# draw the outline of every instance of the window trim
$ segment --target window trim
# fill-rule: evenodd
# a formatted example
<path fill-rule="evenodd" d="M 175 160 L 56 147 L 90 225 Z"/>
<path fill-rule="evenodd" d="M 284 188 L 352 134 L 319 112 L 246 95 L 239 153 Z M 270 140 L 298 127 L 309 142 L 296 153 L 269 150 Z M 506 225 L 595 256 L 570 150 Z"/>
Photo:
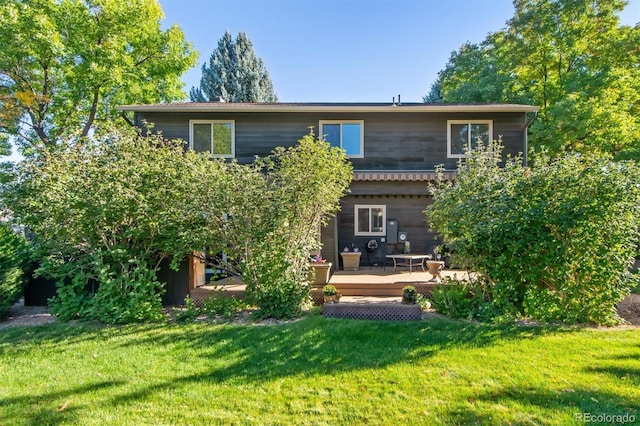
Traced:
<path fill-rule="evenodd" d="M 342 127 L 343 124 L 359 124 L 361 129 L 360 136 L 360 154 L 355 155 L 351 154 L 347 154 L 347 158 L 364 158 L 364 120 L 319 120 L 319 124 L 320 136 L 323 141 L 324 139 L 323 125 L 328 124 L 340 124 L 340 148 L 343 149 L 342 138 L 343 134 Z"/>
<path fill-rule="evenodd" d="M 386 205 L 372 204 L 354 204 L 354 236 L 386 236 L 386 222 L 387 218 L 386 209 Z M 376 232 L 362 232 L 358 231 L 358 209 L 368 208 L 370 213 L 370 219 L 371 217 L 371 209 L 382 209 L 383 220 L 382 221 L 382 231 Z M 371 221 L 369 224 L 369 228 L 371 228 Z"/>
<path fill-rule="evenodd" d="M 488 124 L 489 128 L 489 143 L 493 142 L 493 120 L 482 119 L 482 120 L 471 119 L 467 120 L 447 120 L 447 158 L 468 158 L 468 154 L 452 154 L 451 124 L 466 124 L 470 126 L 474 124 Z M 470 150 L 472 146 L 471 136 L 471 132 L 469 132 L 467 144 L 467 149 Z"/>
<path fill-rule="evenodd" d="M 215 158 L 235 158 L 235 120 L 214 120 L 198 119 L 189 120 L 189 149 L 193 150 L 194 140 L 193 141 L 194 131 L 194 124 L 210 124 L 212 128 L 211 134 L 212 140 L 211 138 L 210 154 Z M 214 136 L 213 127 L 216 124 L 231 124 L 231 154 L 217 154 L 213 153 Z"/>

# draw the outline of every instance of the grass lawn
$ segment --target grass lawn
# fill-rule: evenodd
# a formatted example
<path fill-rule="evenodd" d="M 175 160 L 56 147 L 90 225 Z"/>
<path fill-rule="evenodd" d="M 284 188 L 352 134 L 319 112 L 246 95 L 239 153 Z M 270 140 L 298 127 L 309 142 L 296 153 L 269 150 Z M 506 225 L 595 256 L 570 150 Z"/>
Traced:
<path fill-rule="evenodd" d="M 183 325 L 146 325 L 119 327 L 58 324 L 0 330 L 0 425 L 90 424 L 350 424 L 584 424 L 575 417 L 580 414 L 632 416 L 640 423 L 640 330 L 497 326 L 437 319 L 408 323 L 340 320 L 312 316 L 296 322 L 272 326 L 195 324 Z"/>

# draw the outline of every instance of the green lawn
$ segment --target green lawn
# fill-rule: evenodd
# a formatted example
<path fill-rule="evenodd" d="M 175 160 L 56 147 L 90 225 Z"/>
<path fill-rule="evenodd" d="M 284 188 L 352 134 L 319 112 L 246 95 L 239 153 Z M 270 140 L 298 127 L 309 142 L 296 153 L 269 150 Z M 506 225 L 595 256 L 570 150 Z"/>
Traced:
<path fill-rule="evenodd" d="M 0 330 L 0 424 L 128 424 L 381 424 L 581 424 L 576 414 L 633 416 L 640 423 L 640 329 L 574 329 L 542 327 L 500 327 L 438 319 L 403 323 L 327 319 L 313 316 L 291 323 L 271 326 L 194 324 L 113 327 L 59 324 Z"/>

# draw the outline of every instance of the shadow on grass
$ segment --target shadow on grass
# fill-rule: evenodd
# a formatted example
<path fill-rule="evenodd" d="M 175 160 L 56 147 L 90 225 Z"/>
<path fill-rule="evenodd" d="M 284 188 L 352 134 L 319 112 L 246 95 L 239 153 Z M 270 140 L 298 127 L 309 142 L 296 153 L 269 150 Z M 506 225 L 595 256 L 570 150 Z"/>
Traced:
<path fill-rule="evenodd" d="M 477 348 L 512 339 L 527 339 L 550 333 L 562 332 L 558 329 L 545 328 L 501 327 L 444 320 L 435 320 L 424 322 L 399 323 L 309 318 L 303 321 L 276 326 L 234 326 L 210 327 L 199 325 L 172 327 L 162 333 L 145 333 L 144 337 L 137 339 L 128 339 L 124 345 L 160 345 L 168 348 L 177 346 L 189 349 L 189 354 L 197 354 L 191 361 L 205 367 L 205 372 L 176 378 L 168 382 L 162 382 L 116 398 L 114 404 L 140 399 L 171 386 L 187 386 L 205 382 L 235 384 L 258 383 L 283 377 L 298 375 L 306 377 L 382 367 L 404 362 L 413 362 L 433 356 L 440 351 L 452 348 Z"/>
<path fill-rule="evenodd" d="M 494 390 L 478 394 L 469 398 L 469 405 L 465 408 L 457 408 L 447 413 L 447 418 L 454 424 L 565 424 L 569 423 L 584 424 L 584 415 L 599 415 L 618 416 L 636 421 L 640 419 L 640 402 L 634 397 L 627 396 L 622 393 L 616 393 L 585 389 L 567 389 L 555 391 L 548 388 L 541 388 L 503 387 L 498 390 Z M 508 410 L 512 412 L 519 418 L 503 418 L 505 407 L 514 407 Z M 555 413 L 558 417 L 554 419 L 542 418 L 540 413 Z M 603 423 L 612 424 L 610 420 Z M 501 409 L 491 409 L 495 406 Z"/>
<path fill-rule="evenodd" d="M 74 397 L 89 392 L 95 392 L 108 388 L 120 386 L 124 383 L 120 381 L 103 381 L 54 392 L 31 393 L 28 395 L 0 398 L 0 406 L 5 407 L 0 413 L 6 412 L 6 415 L 0 415 L 0 424 L 18 424 L 44 425 L 67 424 L 79 424 L 77 413 L 87 407 L 78 404 L 74 401 Z M 30 406 L 30 410 L 21 410 L 15 414 L 11 410 L 11 406 L 22 407 Z"/>
<path fill-rule="evenodd" d="M 66 347 L 71 345 L 88 341 L 93 341 L 98 340 L 104 337 L 104 333 L 108 331 L 111 327 L 97 323 L 87 322 L 85 323 L 58 323 L 35 326 L 24 326 L 4 329 L 0 331 L 0 356 L 2 356 L 6 349 L 10 348 L 12 353 L 16 353 L 16 345 L 24 345 L 24 351 L 31 351 L 31 345 L 62 345 Z"/>
<path fill-rule="evenodd" d="M 128 347 L 144 350 L 150 355 L 161 353 L 175 353 L 176 362 L 188 362 L 195 364 L 197 373 L 180 375 L 176 374 L 167 379 L 146 383 L 124 393 L 110 392 L 107 400 L 114 405 L 151 398 L 157 392 L 204 383 L 226 384 L 230 385 L 262 382 L 290 376 L 306 377 L 382 367 L 402 363 L 416 362 L 448 349 L 481 348 L 511 340 L 534 339 L 547 334 L 570 333 L 575 329 L 544 327 L 497 326 L 440 319 L 415 322 L 389 322 L 328 319 L 321 317 L 310 317 L 303 320 L 274 326 L 248 325 L 244 326 L 195 324 L 185 325 L 143 325 L 116 327 L 85 325 L 68 326 L 57 324 L 24 330 L 5 331 L 1 333 L 0 356 L 4 351 L 14 356 L 24 352 L 36 350 L 38 345 L 59 346 L 61 350 L 70 350 L 68 346 L 85 341 L 101 340 L 112 351 L 125 353 Z M 484 413 L 469 413 L 470 419 L 477 423 L 483 423 Z M 48 418 L 50 411 L 33 414 L 34 424 L 38 424 L 37 417 Z M 60 395 L 43 394 L 38 397 L 55 402 Z M 70 395 L 81 390 L 72 389 L 64 392 Z M 106 382 L 103 386 L 118 386 L 118 383 Z M 0 400 L 2 404 L 13 401 Z"/>

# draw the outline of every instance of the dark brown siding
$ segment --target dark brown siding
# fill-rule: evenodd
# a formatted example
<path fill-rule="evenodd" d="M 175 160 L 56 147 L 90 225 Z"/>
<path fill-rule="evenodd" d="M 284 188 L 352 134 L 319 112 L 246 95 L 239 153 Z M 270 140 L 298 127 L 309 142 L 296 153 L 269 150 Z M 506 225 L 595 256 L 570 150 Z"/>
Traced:
<path fill-rule="evenodd" d="M 329 222 L 327 226 L 322 228 L 321 233 L 322 250 L 321 254 L 323 258 L 332 263 L 332 272 L 338 269 L 339 259 L 337 248 L 337 220 L 334 216 Z"/>
<path fill-rule="evenodd" d="M 352 162 L 356 170 L 432 170 L 441 163 L 448 169 L 456 169 L 457 159 L 447 159 L 447 120 L 462 119 L 493 119 L 494 139 L 501 135 L 505 146 L 505 154 L 515 155 L 525 150 L 523 129 L 525 122 L 525 113 L 483 113 L 479 114 L 457 113 L 250 113 L 137 113 L 136 122 L 140 125 L 144 120 L 155 125 L 154 130 L 161 131 L 166 138 L 189 140 L 189 119 L 236 120 L 236 158 L 241 162 L 252 162 L 255 155 L 267 155 L 277 146 L 292 146 L 313 127 L 317 134 L 320 120 L 364 120 L 365 134 L 364 158 L 353 158 Z"/>
<path fill-rule="evenodd" d="M 404 244 L 387 244 L 378 236 L 354 236 L 354 206 L 357 204 L 386 205 L 387 220 L 394 219 L 398 221 L 398 231 L 406 231 L 410 245 L 411 253 L 430 254 L 438 243 L 436 239 L 436 234 L 429 228 L 423 211 L 431 202 L 431 198 L 424 189 L 421 195 L 397 195 L 386 194 L 391 191 L 382 191 L 383 195 L 353 195 L 360 194 L 360 183 L 354 184 L 353 193 L 341 200 L 341 210 L 338 214 L 338 247 L 340 251 L 346 247 L 351 250 L 354 245 L 363 253 L 361 257 L 361 265 L 366 266 L 370 264 L 377 263 L 384 259 L 385 254 L 396 253 L 403 253 Z M 418 193 L 427 185 L 419 182 L 408 182 L 404 183 L 396 182 L 395 185 L 387 185 L 388 189 L 394 186 L 398 188 L 404 187 L 405 193 Z M 378 240 L 379 249 L 374 252 L 367 251 L 367 242 L 372 239 Z M 391 184 L 389 181 L 383 184 Z"/>

